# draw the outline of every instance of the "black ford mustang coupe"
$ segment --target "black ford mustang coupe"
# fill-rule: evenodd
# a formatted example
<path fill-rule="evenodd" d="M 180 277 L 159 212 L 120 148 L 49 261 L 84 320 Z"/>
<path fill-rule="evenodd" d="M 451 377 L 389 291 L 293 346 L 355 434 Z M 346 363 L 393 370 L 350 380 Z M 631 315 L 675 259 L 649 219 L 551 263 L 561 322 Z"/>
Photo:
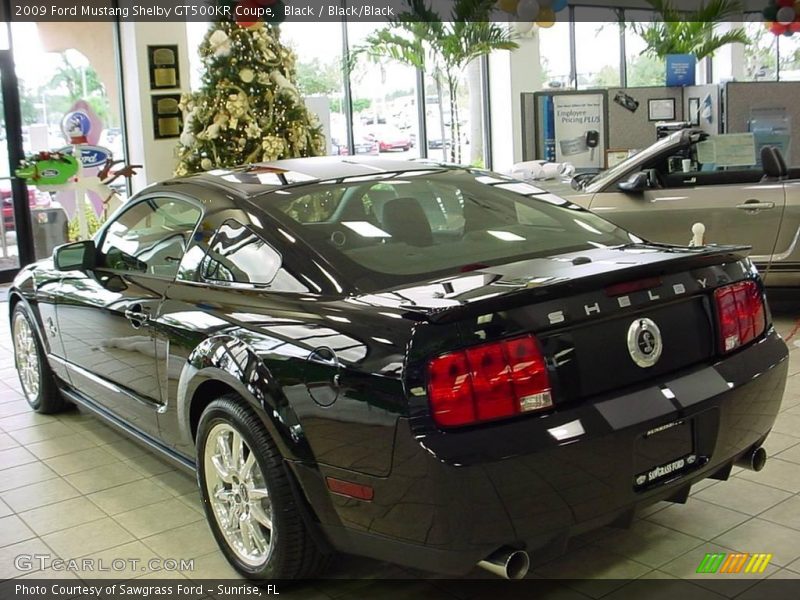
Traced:
<path fill-rule="evenodd" d="M 335 549 L 442 573 L 463 574 L 478 564 L 507 577 L 524 576 L 530 552 L 559 550 L 574 533 L 632 518 L 636 510 L 660 500 L 685 502 L 692 484 L 705 478 L 726 479 L 735 463 L 758 470 L 766 461 L 762 445 L 778 413 L 787 373 L 787 348 L 773 327 L 760 279 L 742 247 L 679 247 L 649 244 L 567 201 L 498 174 L 422 162 L 325 158 L 282 161 L 208 173 L 154 185 L 128 201 L 91 240 L 61 246 L 52 257 L 21 270 L 9 295 L 16 361 L 25 395 L 34 410 L 53 414 L 71 403 L 80 404 L 196 473 L 209 524 L 226 557 L 241 573 L 254 578 L 297 578 L 316 574 Z"/>

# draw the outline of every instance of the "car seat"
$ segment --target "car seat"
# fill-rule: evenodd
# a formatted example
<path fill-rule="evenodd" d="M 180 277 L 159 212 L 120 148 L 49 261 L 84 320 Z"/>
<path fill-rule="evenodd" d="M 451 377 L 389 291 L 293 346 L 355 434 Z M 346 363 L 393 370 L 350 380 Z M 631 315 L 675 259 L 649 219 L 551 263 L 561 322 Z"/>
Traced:
<path fill-rule="evenodd" d="M 423 209 L 415 198 L 405 197 L 390 200 L 383 205 L 382 220 L 383 229 L 392 236 L 392 241 L 405 243 L 412 246 L 430 246 L 433 242 L 431 227 Z"/>
<path fill-rule="evenodd" d="M 769 146 L 764 146 L 761 150 L 761 162 L 764 173 L 762 180 L 766 182 L 771 181 L 779 181 L 786 178 L 788 171 L 786 164 L 781 154 L 775 147 Z"/>

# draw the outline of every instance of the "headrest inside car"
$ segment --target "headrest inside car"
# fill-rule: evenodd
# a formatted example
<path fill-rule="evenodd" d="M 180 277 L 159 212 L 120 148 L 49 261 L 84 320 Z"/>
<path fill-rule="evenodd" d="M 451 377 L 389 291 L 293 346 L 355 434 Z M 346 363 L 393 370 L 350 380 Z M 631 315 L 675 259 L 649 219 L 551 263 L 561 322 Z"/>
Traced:
<path fill-rule="evenodd" d="M 382 213 L 382 223 L 384 230 L 392 236 L 393 241 L 402 242 L 414 246 L 428 246 L 433 243 L 433 239 L 430 224 L 420 204 L 415 198 L 404 197 L 391 200 L 384 205 Z"/>
<path fill-rule="evenodd" d="M 787 170 L 785 162 L 777 149 L 771 146 L 764 146 L 761 150 L 761 161 L 765 177 L 772 179 L 779 179 L 786 176 Z"/>

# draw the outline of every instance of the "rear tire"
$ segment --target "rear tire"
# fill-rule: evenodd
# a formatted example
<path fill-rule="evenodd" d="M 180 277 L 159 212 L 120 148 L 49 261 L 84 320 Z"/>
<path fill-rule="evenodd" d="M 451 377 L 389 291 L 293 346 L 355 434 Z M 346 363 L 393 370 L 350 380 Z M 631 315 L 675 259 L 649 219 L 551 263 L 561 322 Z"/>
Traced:
<path fill-rule="evenodd" d="M 11 329 L 14 352 L 15 364 L 22 388 L 22 392 L 29 405 L 37 412 L 44 414 L 51 414 L 62 412 L 68 405 L 61 394 L 56 383 L 55 379 L 39 340 L 33 321 L 27 309 L 21 304 L 17 304 L 13 309 L 11 321 Z"/>
<path fill-rule="evenodd" d="M 309 533 L 293 494 L 288 472 L 281 455 L 261 422 L 236 394 L 227 394 L 210 403 L 200 418 L 196 443 L 198 481 L 208 522 L 222 551 L 232 566 L 244 576 L 254 579 L 303 579 L 316 575 L 327 566 L 330 556 L 321 552 Z"/>

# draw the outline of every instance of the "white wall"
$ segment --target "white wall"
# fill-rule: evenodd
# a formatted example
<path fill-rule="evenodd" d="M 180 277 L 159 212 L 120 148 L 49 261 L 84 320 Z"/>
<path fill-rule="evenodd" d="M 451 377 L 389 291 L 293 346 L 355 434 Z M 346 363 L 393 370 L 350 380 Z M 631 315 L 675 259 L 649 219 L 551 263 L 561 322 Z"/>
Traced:
<path fill-rule="evenodd" d="M 522 138 L 521 93 L 537 91 L 542 88 L 542 74 L 539 49 L 539 38 L 535 30 L 517 40 L 520 47 L 513 52 L 501 51 L 491 54 L 489 61 L 489 73 L 492 133 L 492 154 L 494 170 L 500 172 L 508 171 L 513 164 L 522 160 Z"/>
<path fill-rule="evenodd" d="M 148 184 L 171 178 L 176 162 L 177 138 L 157 141 L 154 137 L 151 98 L 153 94 L 180 93 L 189 91 L 190 77 L 185 23 L 157 22 L 123 22 L 121 26 L 121 37 L 125 103 L 130 164 L 143 164 L 143 168 L 132 180 L 133 192 L 139 191 Z M 181 88 L 150 90 L 148 67 L 147 45 L 178 45 Z"/>

